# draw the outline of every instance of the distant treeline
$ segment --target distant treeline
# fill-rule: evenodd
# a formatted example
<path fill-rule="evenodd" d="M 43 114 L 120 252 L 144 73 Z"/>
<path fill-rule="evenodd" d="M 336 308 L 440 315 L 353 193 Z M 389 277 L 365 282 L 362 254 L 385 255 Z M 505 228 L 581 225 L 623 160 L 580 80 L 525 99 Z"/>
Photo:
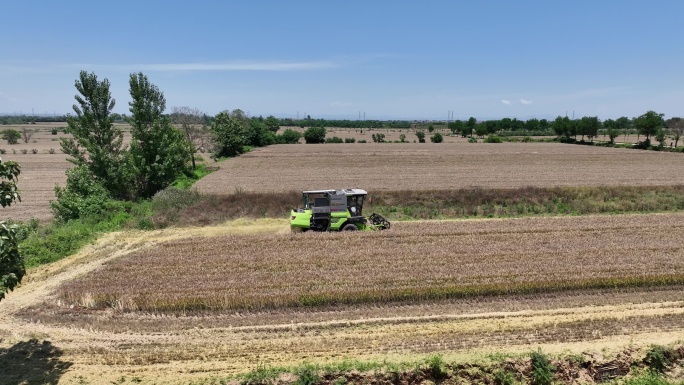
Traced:
<path fill-rule="evenodd" d="M 13 124 L 30 124 L 52 122 L 66 122 L 66 115 L 44 116 L 18 115 L 0 115 L 0 124 L 4 125 Z"/>
<path fill-rule="evenodd" d="M 309 117 L 305 119 L 295 119 L 289 118 L 283 119 L 279 119 L 280 126 L 295 126 L 303 128 L 306 127 L 324 127 L 347 128 L 353 128 L 357 129 L 364 128 L 402 128 L 406 129 L 411 128 L 413 123 L 412 121 L 394 120 L 383 121 L 379 120 L 341 120 L 313 119 Z"/>

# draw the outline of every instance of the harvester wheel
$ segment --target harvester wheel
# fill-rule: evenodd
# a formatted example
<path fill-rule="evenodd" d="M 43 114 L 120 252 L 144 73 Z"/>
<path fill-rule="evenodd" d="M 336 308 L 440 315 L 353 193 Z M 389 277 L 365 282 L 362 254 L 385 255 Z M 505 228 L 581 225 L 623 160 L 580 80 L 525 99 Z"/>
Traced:
<path fill-rule="evenodd" d="M 358 230 L 357 226 L 351 223 L 346 225 L 342 228 L 342 231 L 354 231 Z"/>

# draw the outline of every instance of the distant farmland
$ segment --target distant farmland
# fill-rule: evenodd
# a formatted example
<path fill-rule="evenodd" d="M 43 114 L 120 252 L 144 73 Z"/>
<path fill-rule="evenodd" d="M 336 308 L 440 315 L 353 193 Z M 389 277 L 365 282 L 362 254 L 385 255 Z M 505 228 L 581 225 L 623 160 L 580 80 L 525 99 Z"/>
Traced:
<path fill-rule="evenodd" d="M 545 143 L 516 143 L 486 144 L 482 143 L 398 144 L 357 143 L 353 144 L 280 145 L 263 148 L 220 163 L 221 169 L 198 182 L 196 186 L 200 192 L 210 194 L 231 194 L 238 190 L 261 192 L 275 192 L 295 190 L 358 187 L 371 191 L 386 190 L 423 190 L 468 188 L 473 187 L 494 188 L 578 186 L 649 186 L 682 184 L 682 179 L 678 175 L 684 167 L 684 158 L 681 154 L 613 148 Z"/>

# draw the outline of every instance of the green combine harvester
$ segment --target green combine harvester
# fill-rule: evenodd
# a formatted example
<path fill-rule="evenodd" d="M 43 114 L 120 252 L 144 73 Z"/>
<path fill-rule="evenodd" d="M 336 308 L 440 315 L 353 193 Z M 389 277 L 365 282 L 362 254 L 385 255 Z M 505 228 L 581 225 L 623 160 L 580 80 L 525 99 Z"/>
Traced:
<path fill-rule="evenodd" d="M 363 216 L 363 204 L 367 191 L 360 189 L 345 189 L 341 190 L 321 190 L 303 191 L 303 207 L 291 211 L 290 223 L 292 231 L 344 231 L 367 230 L 384 230 L 390 228 L 390 222 L 378 214 L 374 213 L 368 217 Z"/>

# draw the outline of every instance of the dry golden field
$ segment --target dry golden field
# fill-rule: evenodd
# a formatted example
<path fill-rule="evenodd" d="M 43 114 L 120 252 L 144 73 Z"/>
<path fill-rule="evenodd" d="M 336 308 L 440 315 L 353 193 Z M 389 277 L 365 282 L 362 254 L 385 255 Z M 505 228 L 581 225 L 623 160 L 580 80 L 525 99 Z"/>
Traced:
<path fill-rule="evenodd" d="M 53 218 L 48 202 L 55 199 L 54 190 L 55 185 L 63 186 L 66 181 L 65 171 L 72 166 L 61 151 L 59 137 L 66 137 L 61 128 L 66 127 L 66 123 L 46 123 L 33 125 L 12 125 L 0 126 L 0 129 L 13 129 L 20 130 L 24 127 L 35 131 L 27 144 L 21 138 L 18 144 L 9 145 L 5 142 L 0 143 L 0 149 L 4 149 L 6 153 L 0 156 L 3 161 L 16 161 L 22 166 L 18 184 L 22 201 L 0 211 L 2 219 L 10 219 L 20 221 L 24 221 L 34 218 L 44 222 Z M 59 128 L 59 132 L 56 136 L 51 134 L 51 128 Z"/>
<path fill-rule="evenodd" d="M 5 154 L 0 154 L 0 158 L 4 161 L 16 161 L 22 166 L 18 184 L 22 201 L 4 209 L 0 210 L 0 220 L 11 219 L 17 221 L 26 221 L 34 217 L 43 222 L 48 221 L 53 217 L 49 205 L 49 201 L 56 199 L 53 188 L 57 185 L 63 186 L 66 182 L 66 170 L 74 165 L 66 160 L 66 155 L 61 152 L 59 138 L 71 136 L 63 133 L 66 123 L 42 123 L 34 125 L 6 125 L 0 126 L 0 131 L 6 129 L 15 129 L 21 131 L 23 127 L 35 131 L 27 144 L 21 138 L 18 144 L 9 145 L 5 142 L 0 143 L 0 149 L 5 150 Z M 127 124 L 117 124 L 124 132 L 124 145 L 130 141 Z M 201 157 L 206 164 L 213 163 L 209 154 L 196 154 Z M 58 135 L 52 135 L 51 130 L 58 127 Z"/>
<path fill-rule="evenodd" d="M 110 234 L 68 259 L 30 271 L 23 286 L 0 302 L 0 350 L 30 346 L 31 339 L 50 341 L 49 347 L 58 353 L 48 365 L 34 358 L 37 366 L 50 366 L 63 384 L 107 383 L 125 378 L 143 383 L 217 383 L 226 376 L 266 366 L 288 366 L 306 362 L 322 364 L 353 360 L 400 362 L 418 360 L 438 352 L 447 360 L 471 362 L 486 359 L 491 354 L 518 354 L 541 348 L 549 354 L 595 352 L 607 356 L 619 351 L 675 342 L 684 337 L 684 290 L 678 280 L 684 270 L 681 231 L 684 214 L 636 215 L 401 223 L 386 232 L 342 234 L 290 234 L 285 220 L 238 221 L 221 226 Z M 374 294 L 359 303 L 309 306 L 287 301 L 303 293 L 323 293 L 343 300 L 347 295 Z M 425 288 L 476 288 L 487 282 L 505 290 L 497 295 L 465 291 L 452 298 L 431 297 Z M 217 303 L 218 309 L 182 310 L 181 303 Z M 91 307 L 102 293 L 120 297 L 105 308 Z M 0 373 L 0 382 L 21 370 L 19 365 Z M 247 302 L 256 307 L 270 302 L 271 307 L 249 310 L 243 308 Z M 397 292 L 411 294 L 404 299 L 391 296 Z M 527 293 L 528 284 L 538 288 Z"/>
<path fill-rule="evenodd" d="M 377 132 L 385 133 L 388 141 L 398 140 L 402 132 L 410 143 L 301 145 L 279 145 L 262 148 L 220 164 L 221 170 L 197 184 L 199 191 L 212 194 L 231 194 L 237 189 L 274 192 L 318 188 L 332 188 L 355 186 L 371 190 L 413 190 L 491 187 L 630 185 L 670 185 L 683 183 L 677 172 L 684 163 L 684 157 L 677 154 L 541 143 L 470 144 L 464 138 L 445 136 L 445 144 L 422 144 L 412 143 L 415 138 L 414 130 L 372 130 L 330 129 L 327 136 L 352 137 L 372 142 L 370 135 Z M 15 145 L 0 144 L 6 153 L 0 156 L 5 161 L 18 161 L 22 167 L 19 184 L 23 201 L 1 211 L 3 219 L 49 221 L 52 216 L 48 202 L 55 199 L 54 186 L 66 183 L 65 171 L 72 166 L 61 152 L 59 140 L 67 123 L 41 123 L 34 125 L 4 125 L 0 129 L 29 129 L 35 131 L 28 144 L 21 140 Z M 208 153 L 198 154 L 207 165 L 213 163 Z M 126 124 L 119 124 L 124 133 L 124 144 L 129 140 Z M 50 134 L 53 128 L 60 129 L 57 135 Z"/>
<path fill-rule="evenodd" d="M 161 244 L 157 248 L 119 259 L 100 271 L 67 284 L 59 290 L 59 299 L 68 305 L 159 312 L 179 312 L 197 310 L 225 311 L 361 303 L 382 303 L 401 300 L 408 301 L 501 294 L 514 294 L 590 288 L 684 284 L 684 238 L 678 236 L 684 227 L 684 214 L 654 216 L 627 216 L 519 219 L 495 221 L 399 222 L 388 232 L 345 233 L 229 236 L 207 239 L 188 239 Z"/>
<path fill-rule="evenodd" d="M 238 189 L 261 192 L 358 187 L 371 191 L 386 190 L 443 190 L 474 187 L 493 188 L 620 185 L 624 186 L 681 184 L 680 170 L 684 168 L 684 158 L 681 154 L 549 143 L 512 143 L 490 144 L 481 143 L 403 144 L 354 143 L 356 144 L 282 145 L 266 147 L 220 163 L 221 169 L 197 182 L 198 191 L 209 194 L 232 194 Z"/>

